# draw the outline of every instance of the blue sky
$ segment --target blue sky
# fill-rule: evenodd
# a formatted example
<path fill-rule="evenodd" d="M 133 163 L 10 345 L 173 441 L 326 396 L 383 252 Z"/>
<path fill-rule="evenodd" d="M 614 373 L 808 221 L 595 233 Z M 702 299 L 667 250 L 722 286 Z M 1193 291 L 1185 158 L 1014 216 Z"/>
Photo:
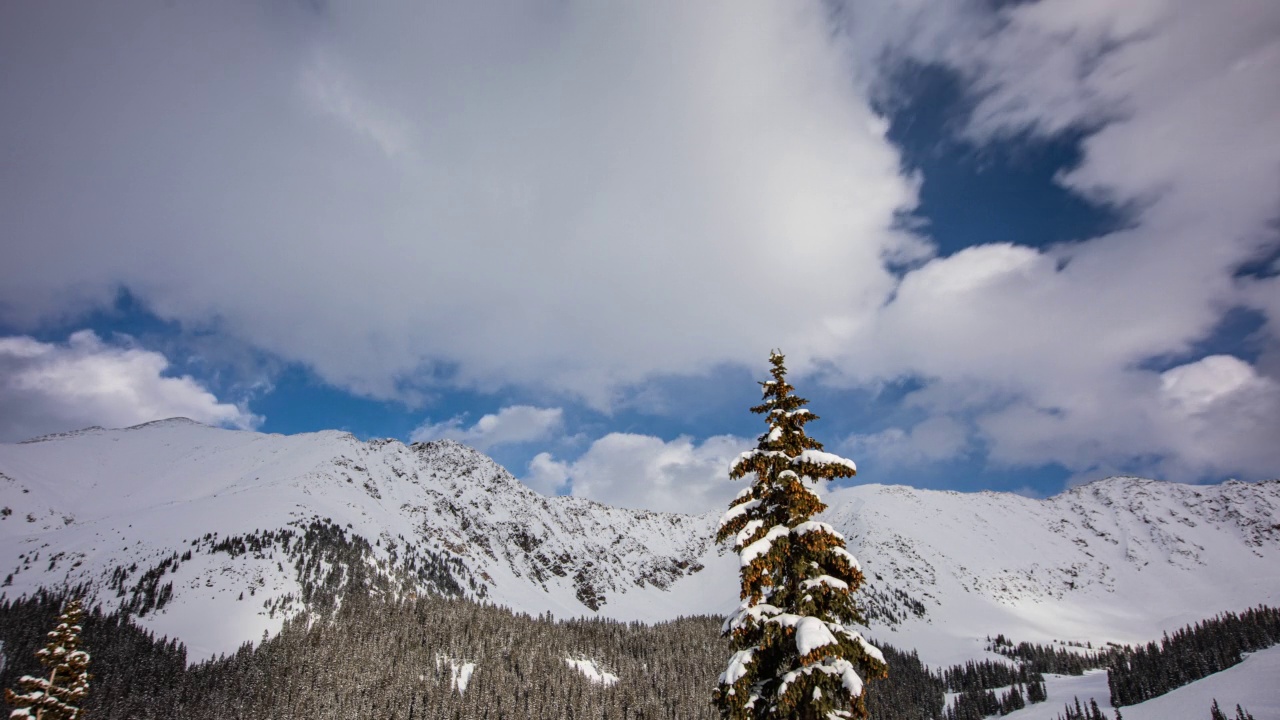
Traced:
<path fill-rule="evenodd" d="M 1234 0 L 1218 12 L 1170 0 L 1115 7 L 1050 0 L 1015 4 L 890 2 L 653 4 L 625 9 L 519 1 L 477 7 L 236 2 L 190 9 L 137 0 L 98 15 L 11 4 L 0 11 L 0 93 L 14 110 L 0 119 L 8 160 L 0 165 L 0 441 L 93 425 L 123 426 L 178 414 L 219 425 L 287 434 L 340 427 L 361 437 L 456 438 L 482 448 L 535 488 L 653 509 L 708 510 L 734 494 L 723 468 L 764 426 L 751 413 L 772 347 L 788 353 L 793 381 L 821 417 L 812 434 L 860 464 L 858 481 L 1043 495 L 1117 472 L 1192 483 L 1280 476 L 1274 429 L 1280 421 L 1280 152 L 1273 129 L 1280 124 L 1280 12 L 1266 3 Z"/>

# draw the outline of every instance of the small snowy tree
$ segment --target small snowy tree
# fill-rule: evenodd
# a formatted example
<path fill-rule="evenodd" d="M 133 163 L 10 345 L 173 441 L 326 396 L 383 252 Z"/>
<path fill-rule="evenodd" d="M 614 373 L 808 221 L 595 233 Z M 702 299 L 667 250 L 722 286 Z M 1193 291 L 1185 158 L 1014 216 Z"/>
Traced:
<path fill-rule="evenodd" d="M 82 715 L 81 705 L 88 692 L 90 676 L 87 669 L 90 659 L 89 653 L 78 649 L 83 611 L 78 600 L 72 600 L 61 615 L 54 630 L 48 633 L 49 643 L 36 653 L 42 665 L 51 671 L 47 679 L 23 675 L 17 682 L 22 693 L 5 690 L 6 701 L 15 707 L 10 716 L 11 720 L 78 720 Z"/>
<path fill-rule="evenodd" d="M 804 425 L 818 417 L 803 408 L 808 400 L 795 396 L 785 377 L 784 356 L 775 351 L 771 355 L 772 379 L 762 383 L 764 403 L 750 410 L 764 415 L 769 426 L 755 450 L 742 454 L 733 464 L 729 474 L 735 479 L 754 474 L 752 484 L 738 495 L 720 521 L 717 542 L 733 539 L 740 560 L 741 606 L 724 624 L 724 633 L 732 637 L 733 653 L 712 697 L 723 718 L 822 720 L 867 717 L 863 682 L 888 675 L 883 655 L 851 626 L 864 623 L 852 597 L 864 578 L 858 562 L 846 549 L 844 538 L 829 525 L 810 519 L 826 507 L 813 489 L 819 480 L 854 476 L 854 462 L 822 451 L 822 444 L 806 435 Z"/>

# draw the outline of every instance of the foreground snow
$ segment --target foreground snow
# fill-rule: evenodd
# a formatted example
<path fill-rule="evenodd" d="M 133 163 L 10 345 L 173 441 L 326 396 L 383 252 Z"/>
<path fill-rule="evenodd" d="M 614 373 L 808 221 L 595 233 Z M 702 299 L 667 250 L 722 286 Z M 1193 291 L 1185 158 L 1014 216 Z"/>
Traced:
<path fill-rule="evenodd" d="M 1238 702 L 1258 720 L 1273 720 L 1280 717 L 1280 645 L 1250 655 L 1240 664 L 1148 701 L 1119 709 L 1125 720 L 1208 720 L 1212 703 L 1215 698 L 1228 717 L 1235 717 L 1235 706 Z M 1047 701 L 1004 716 L 1004 720 L 1056 720 L 1066 705 L 1071 704 L 1078 698 L 1082 706 L 1087 708 L 1090 699 L 1095 699 L 1101 709 L 1106 710 L 1109 717 L 1114 717 L 1105 671 L 1095 671 L 1078 677 L 1053 675 L 1046 676 Z"/>

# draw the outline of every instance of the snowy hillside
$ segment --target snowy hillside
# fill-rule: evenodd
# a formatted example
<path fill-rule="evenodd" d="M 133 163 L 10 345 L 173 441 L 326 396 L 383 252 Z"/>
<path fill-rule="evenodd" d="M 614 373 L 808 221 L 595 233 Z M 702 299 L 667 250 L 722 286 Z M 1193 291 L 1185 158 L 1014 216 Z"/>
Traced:
<path fill-rule="evenodd" d="M 2 591 L 13 598 L 39 587 L 88 584 L 97 598 L 113 606 L 137 595 L 163 597 L 163 585 L 172 583 L 172 598 L 142 618 L 143 625 L 187 641 L 193 656 L 229 650 L 278 628 L 284 616 L 310 604 L 309 589 L 339 586 L 356 576 L 343 559 L 369 564 L 368 573 L 390 592 L 443 590 L 529 610 L 578 616 L 605 602 L 654 617 L 680 614 L 680 607 L 659 602 L 674 580 L 702 569 L 698 561 L 710 548 L 705 519 L 610 508 L 575 498 L 542 498 L 478 452 L 447 440 L 409 447 L 395 441 L 362 442 L 340 431 L 283 436 L 215 429 L 184 420 L 168 420 L 123 430 L 91 429 L 0 448 L 0 555 L 0 571 L 13 574 Z M 656 602 L 613 602 L 628 591 L 660 600 Z M 368 553 L 335 533 L 368 541 Z"/>
<path fill-rule="evenodd" d="M 1280 695 L 1276 691 L 1275 678 L 1280 677 L 1280 645 L 1251 655 L 1240 664 L 1191 683 L 1161 696 L 1121 709 L 1125 720 L 1166 720 L 1172 718 L 1209 718 L 1211 706 L 1215 698 L 1229 717 L 1235 718 L 1235 704 L 1239 703 L 1259 720 L 1280 717 Z M 1044 720 L 1062 713 L 1064 707 L 1078 699 L 1086 707 L 1091 699 L 1110 716 L 1115 713 L 1110 703 L 1106 671 L 1098 670 L 1079 676 L 1049 676 L 1046 681 L 1048 696 L 1046 703 L 1033 705 L 1005 716 L 1008 720 Z"/>
<path fill-rule="evenodd" d="M 737 559 L 709 542 L 720 512 L 688 516 L 619 509 L 573 498 L 546 498 L 530 490 L 482 454 L 450 441 L 405 446 L 395 441 L 362 442 L 340 431 L 288 436 L 215 429 L 180 419 L 120 430 L 92 429 L 0 447 L 0 569 L 9 598 L 46 586 L 85 585 L 102 603 L 131 607 L 144 625 L 188 642 L 193 658 L 231 650 L 278 628 L 286 615 L 323 609 L 346 583 L 362 583 L 376 593 L 400 595 L 434 590 L 480 598 L 528 612 L 654 620 L 698 613 L 725 613 L 737 604 Z M 1222 610 L 1280 601 L 1280 482 L 1195 487 L 1124 478 L 1097 482 L 1043 501 L 1002 494 L 959 494 L 871 484 L 830 492 L 825 519 L 846 535 L 869 576 L 864 596 L 873 636 L 919 651 L 934 665 L 982 655 L 985 636 L 1002 633 L 1016 641 L 1138 642 Z"/>

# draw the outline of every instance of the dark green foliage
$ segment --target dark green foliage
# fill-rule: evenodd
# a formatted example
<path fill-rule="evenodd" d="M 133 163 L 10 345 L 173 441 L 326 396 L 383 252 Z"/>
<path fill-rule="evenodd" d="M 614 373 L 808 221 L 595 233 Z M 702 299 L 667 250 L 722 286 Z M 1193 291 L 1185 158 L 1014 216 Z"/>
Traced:
<path fill-rule="evenodd" d="M 1116 654 L 1108 665 L 1108 679 L 1112 705 L 1117 707 L 1131 705 L 1153 698 L 1241 662 L 1245 653 L 1267 648 L 1280 642 L 1280 609 L 1260 606 L 1239 614 L 1226 613 L 1181 629 L 1170 635 L 1166 634 L 1158 644 L 1154 642 Z"/>
<path fill-rule="evenodd" d="M 784 718 L 802 720 L 867 717 L 864 681 L 883 678 L 887 671 L 883 656 L 852 628 L 865 622 L 853 599 L 864 578 L 858 563 L 845 549 L 844 538 L 828 525 L 810 519 L 826 508 L 812 488 L 819 481 L 853 476 L 855 471 L 850 461 L 822 452 L 822 444 L 805 433 L 804 425 L 818 418 L 804 408 L 808 401 L 791 393 L 795 389 L 787 383 L 783 355 L 771 354 L 772 379 L 762 383 L 764 403 L 750 409 L 765 416 L 768 428 L 753 451 L 744 454 L 731 468 L 731 478 L 753 477 L 752 484 L 732 502 L 720 525 L 716 540 L 721 543 L 732 540 L 741 560 L 741 607 L 725 624 L 725 633 L 731 636 L 734 652 L 713 693 L 713 702 L 723 718 Z"/>
<path fill-rule="evenodd" d="M 1016 684 L 1044 680 L 1039 672 L 1032 669 L 1029 664 L 1012 665 L 1000 662 L 986 661 L 969 661 L 962 665 L 953 666 L 941 672 L 947 690 L 954 692 L 963 692 L 977 690 L 985 690 L 1006 687 Z"/>
<path fill-rule="evenodd" d="M 135 718 L 139 720 L 166 718 L 186 675 L 186 651 L 179 643 L 157 638 L 120 615 L 104 616 L 98 607 L 85 613 L 82 621 L 81 646 L 91 653 L 94 671 L 92 691 L 84 703 L 86 714 L 93 718 Z M 21 675 L 39 672 L 34 653 L 44 640 L 43 630 L 55 622 L 66 596 L 41 592 L 32 598 L 0 602 L 0 640 L 4 645 L 5 662 L 0 674 L 0 686 L 9 686 Z M 79 594 L 80 589 L 73 589 L 71 596 Z"/>
<path fill-rule="evenodd" d="M 90 611 L 84 621 L 83 646 L 92 651 L 96 678 L 84 708 L 94 720 L 218 720 L 258 717 L 329 720 L 369 717 L 427 720 L 477 717 L 659 719 L 699 720 L 717 716 L 704 695 L 728 649 L 717 618 L 688 618 L 652 626 L 601 620 L 553 621 L 549 616 L 533 617 L 467 601 L 433 597 L 397 602 L 365 596 L 345 597 L 331 620 L 287 623 L 281 633 L 257 647 L 247 645 L 234 654 L 187 667 L 184 646 L 141 630 L 127 618 Z M 867 704 L 874 717 L 927 720 L 938 717 L 943 705 L 943 681 L 915 656 L 884 646 L 883 651 L 896 670 L 892 678 L 878 683 Z M 57 615 L 62 599 L 45 595 L 0 604 L 0 636 L 7 660 L 0 681 L 11 684 L 18 675 L 39 669 L 33 654 Z M 622 680 L 611 688 L 592 684 L 564 661 L 570 657 L 590 657 Z M 478 664 L 465 695 L 452 688 L 450 659 Z"/>
<path fill-rule="evenodd" d="M 945 700 L 946 687 L 942 679 L 921 662 L 916 651 L 905 652 L 884 643 L 874 643 L 883 653 L 887 665 L 894 669 L 889 677 L 876 683 L 874 692 L 867 693 L 866 704 L 869 716 L 873 718 L 892 718 L 896 720 L 930 720 L 941 716 Z"/>
<path fill-rule="evenodd" d="M 331 618 L 313 623 L 289 622 L 278 636 L 228 656 L 187 667 L 184 646 L 140 629 L 127 618 L 91 610 L 83 617 L 82 647 L 93 653 L 94 686 L 83 707 L 94 720 L 220 720 L 237 717 L 342 719 L 373 716 L 414 720 L 497 717 L 546 718 L 714 718 L 718 713 L 705 702 L 705 687 L 711 684 L 728 649 L 715 618 L 689 618 L 653 626 L 600 620 L 557 622 L 467 601 L 430 596 L 404 602 L 370 596 L 351 589 Z M 998 663 L 968 663 L 939 671 L 924 666 L 915 653 L 879 645 L 894 672 L 866 697 L 871 717 L 917 720 L 982 718 L 1012 711 L 1016 689 L 1030 702 L 1043 701 L 1043 685 L 1028 667 L 996 668 Z M 0 635 L 5 657 L 0 687 L 11 687 L 20 675 L 41 672 L 34 653 L 46 643 L 46 630 L 55 623 L 65 598 L 42 593 L 33 598 L 0 603 Z M 594 686 L 564 662 L 569 657 L 589 657 L 622 679 L 613 687 Z M 450 659 L 478 663 L 467 693 L 460 694 L 450 686 Z M 943 709 L 944 694 L 950 686 L 962 692 L 952 708 Z M 1068 707 L 1068 717 L 1089 719 L 1091 706 Z M 1239 708 L 1233 720 L 1249 720 L 1250 714 Z"/>
<path fill-rule="evenodd" d="M 1211 715 L 1211 720 L 1255 720 L 1254 716 L 1237 703 L 1235 708 L 1236 712 L 1234 718 L 1230 718 L 1219 708 L 1218 701 L 1213 699 L 1210 711 Z"/>
<path fill-rule="evenodd" d="M 1023 642 L 1013 645 L 1010 641 L 999 642 L 1004 639 L 1002 635 L 987 649 L 1015 660 L 1034 671 L 1040 673 L 1071 675 L 1081 675 L 1088 670 L 1107 667 L 1116 653 L 1121 651 L 1117 648 L 1110 648 L 1096 652 L 1079 652 L 1060 647 L 1053 647 Z"/>
<path fill-rule="evenodd" d="M 1077 696 L 1074 700 L 1074 705 L 1067 705 L 1065 708 L 1065 715 L 1059 713 L 1058 720 L 1111 720 L 1100 709 L 1095 700 L 1091 698 L 1088 706 L 1083 708 Z"/>
<path fill-rule="evenodd" d="M 993 690 L 973 691 L 964 693 L 956 697 L 951 706 L 947 708 L 942 717 L 946 720 L 980 720 L 990 715 L 996 715 L 1000 713 L 1000 701 Z"/>
<path fill-rule="evenodd" d="M 18 693 L 7 689 L 4 694 L 6 702 L 15 708 L 10 716 L 15 720 L 37 718 L 41 720 L 76 720 L 82 716 L 82 706 L 88 693 L 90 677 L 87 669 L 90 661 L 90 655 L 80 647 L 84 612 L 78 599 L 67 602 L 65 609 L 57 618 L 53 630 L 46 634 L 47 644 L 34 654 L 44 669 L 40 676 L 24 675 L 17 679 Z"/>
<path fill-rule="evenodd" d="M 1027 700 L 1028 704 L 1034 704 L 1047 701 L 1047 689 L 1041 676 L 1041 679 L 1027 684 Z"/>

